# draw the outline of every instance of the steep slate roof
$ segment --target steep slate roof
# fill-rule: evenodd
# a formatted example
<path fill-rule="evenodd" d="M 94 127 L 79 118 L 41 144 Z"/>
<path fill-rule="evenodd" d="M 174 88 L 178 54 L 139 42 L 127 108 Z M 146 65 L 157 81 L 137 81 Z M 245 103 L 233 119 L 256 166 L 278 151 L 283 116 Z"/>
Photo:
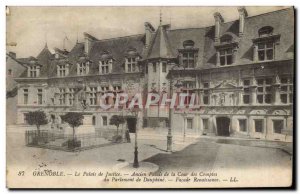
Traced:
<path fill-rule="evenodd" d="M 167 33 L 166 30 L 169 26 L 170 25 L 160 25 L 157 30 L 152 40 L 147 54 L 146 59 L 161 58 L 173 58 L 175 57 L 171 48 L 171 46 L 169 38 Z"/>
<path fill-rule="evenodd" d="M 101 58 L 103 52 L 106 51 L 111 54 L 114 60 L 113 61 L 113 67 L 112 72 L 115 73 L 120 72 L 124 72 L 125 56 L 130 48 L 132 48 L 136 49 L 137 53 L 142 56 L 143 55 L 144 43 L 144 34 L 140 34 L 136 35 L 117 38 L 102 40 L 97 41 L 93 42 L 89 55 L 90 60 L 93 61 L 93 69 L 98 68 L 99 62 Z M 96 72 L 92 72 L 97 74 L 98 72 L 97 70 Z"/>
<path fill-rule="evenodd" d="M 144 59 L 163 58 L 172 58 L 178 56 L 178 49 L 183 49 L 183 42 L 187 40 L 191 40 L 195 43 L 194 48 L 198 48 L 198 59 L 196 67 L 198 69 L 216 67 L 216 51 L 214 39 L 215 26 L 211 26 L 198 28 L 191 28 L 170 30 L 168 25 L 160 25 L 155 33 L 151 34 L 151 39 L 149 49 L 145 51 L 145 34 L 141 34 L 123 37 L 100 40 L 90 36 L 92 42 L 88 57 L 84 51 L 84 43 L 76 43 L 67 56 L 67 62 L 71 64 L 70 72 L 70 76 L 76 75 L 76 63 L 82 60 L 87 60 L 91 61 L 89 75 L 98 74 L 98 66 L 103 52 L 108 52 L 113 58 L 113 73 L 120 73 L 124 72 L 125 58 L 129 49 L 134 48 L 139 55 Z M 236 58 L 236 64 L 242 64 L 253 63 L 253 44 L 252 39 L 257 38 L 259 29 L 264 26 L 272 26 L 274 29 L 274 34 L 281 34 L 280 45 L 276 47 L 276 51 L 275 56 L 277 60 L 289 59 L 288 52 L 293 52 L 293 45 L 294 39 L 290 37 L 294 36 L 294 23 L 290 21 L 294 16 L 294 8 L 290 8 L 254 16 L 245 17 L 245 22 L 244 35 L 241 37 L 238 36 L 239 24 L 239 20 L 222 23 L 220 27 L 220 37 L 226 34 L 232 35 L 234 41 L 238 41 L 238 46 Z M 56 61 L 51 60 L 51 63 L 46 63 L 51 54 L 46 46 L 38 56 L 38 60 L 43 66 L 43 71 L 42 76 L 56 76 Z M 28 58 L 24 59 L 18 59 L 25 62 Z"/>

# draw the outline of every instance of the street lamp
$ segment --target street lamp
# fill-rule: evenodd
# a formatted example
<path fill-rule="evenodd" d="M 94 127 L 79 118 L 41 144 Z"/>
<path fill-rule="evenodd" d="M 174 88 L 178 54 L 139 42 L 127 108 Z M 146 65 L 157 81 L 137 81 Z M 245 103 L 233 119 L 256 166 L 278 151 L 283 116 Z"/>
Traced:
<path fill-rule="evenodd" d="M 172 124 L 173 108 L 172 109 L 171 104 L 170 102 L 169 109 L 169 125 L 167 137 L 167 152 L 172 152 L 172 126 L 173 128 Z M 173 76 L 171 72 L 170 74 L 170 96 L 174 95 L 173 94 Z M 181 84 L 178 80 L 177 83 L 175 85 L 176 88 L 178 88 L 182 85 Z M 174 66 L 170 69 L 172 70 L 176 67 L 177 67 L 179 66 Z"/>
<path fill-rule="evenodd" d="M 134 160 L 133 165 L 134 168 L 138 168 L 139 167 L 138 156 L 138 151 L 137 136 L 138 117 L 140 110 L 139 108 L 133 108 L 130 110 L 133 115 L 135 116 L 136 120 L 135 138 L 134 156 Z"/>
<path fill-rule="evenodd" d="M 183 140 L 185 142 L 186 133 L 186 129 L 187 119 L 186 121 L 187 114 L 185 110 L 183 114 L 184 122 L 184 127 Z"/>

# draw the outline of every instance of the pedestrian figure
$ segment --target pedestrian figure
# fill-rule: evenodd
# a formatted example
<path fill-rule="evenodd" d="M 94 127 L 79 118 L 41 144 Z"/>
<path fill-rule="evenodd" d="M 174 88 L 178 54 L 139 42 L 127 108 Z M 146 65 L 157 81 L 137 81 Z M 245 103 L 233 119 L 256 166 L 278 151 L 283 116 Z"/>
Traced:
<path fill-rule="evenodd" d="M 130 137 L 129 130 L 126 130 L 125 135 L 127 143 L 130 143 L 131 142 Z"/>

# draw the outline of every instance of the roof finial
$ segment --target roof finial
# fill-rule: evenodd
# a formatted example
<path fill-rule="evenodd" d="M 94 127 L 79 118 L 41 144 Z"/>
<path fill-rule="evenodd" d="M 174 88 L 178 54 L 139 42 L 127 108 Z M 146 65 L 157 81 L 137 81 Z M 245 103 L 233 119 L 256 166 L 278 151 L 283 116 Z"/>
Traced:
<path fill-rule="evenodd" d="M 160 25 L 162 25 L 162 13 L 160 8 Z"/>
<path fill-rule="evenodd" d="M 76 29 L 77 35 L 76 40 L 76 44 L 78 44 L 78 25 Z"/>
<path fill-rule="evenodd" d="M 49 48 L 47 46 L 47 28 L 48 26 L 46 22 L 45 26 L 46 30 L 45 31 L 45 48 Z"/>

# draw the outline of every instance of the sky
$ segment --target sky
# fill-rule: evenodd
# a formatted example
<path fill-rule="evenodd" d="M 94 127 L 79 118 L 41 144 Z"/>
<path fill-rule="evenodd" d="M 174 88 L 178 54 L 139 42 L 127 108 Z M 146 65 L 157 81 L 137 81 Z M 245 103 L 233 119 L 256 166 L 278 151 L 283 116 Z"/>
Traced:
<path fill-rule="evenodd" d="M 7 46 L 7 52 L 11 51 L 16 52 L 18 58 L 32 56 L 36 57 L 43 48 L 47 42 L 48 47 L 52 52 L 55 47 L 62 49 L 65 37 L 68 37 L 65 41 L 65 47 L 68 51 L 75 45 L 78 36 L 78 42 L 83 42 L 83 33 L 86 32 L 94 36 L 99 39 L 104 39 L 144 33 L 144 22 L 150 22 L 156 29 L 159 23 L 161 11 L 163 24 L 171 24 L 171 29 L 194 28 L 209 26 L 214 25 L 214 21 L 213 12 L 220 12 L 226 22 L 238 19 L 239 15 L 236 7 L 196 7 L 191 7 L 9 7 L 6 12 L 6 43 L 16 42 L 18 46 Z M 246 7 L 249 17 L 265 13 L 285 8 L 287 7 Z"/>

